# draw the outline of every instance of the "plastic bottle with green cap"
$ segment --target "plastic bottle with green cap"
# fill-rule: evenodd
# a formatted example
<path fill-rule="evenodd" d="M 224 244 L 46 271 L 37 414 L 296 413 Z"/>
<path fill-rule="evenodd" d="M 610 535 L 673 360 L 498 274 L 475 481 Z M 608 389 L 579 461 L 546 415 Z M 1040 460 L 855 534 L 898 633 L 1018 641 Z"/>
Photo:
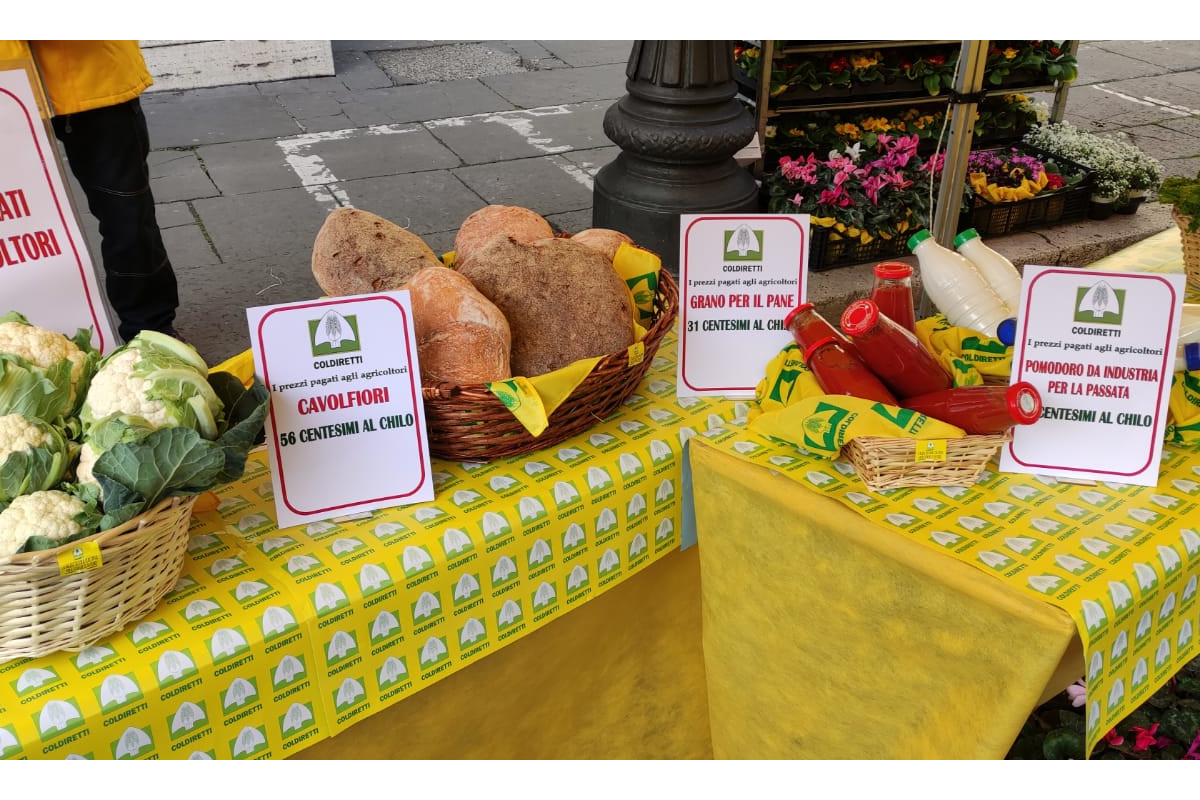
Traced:
<path fill-rule="evenodd" d="M 1009 308 L 1010 316 L 1015 316 L 1019 307 L 1022 288 L 1022 275 L 1009 259 L 985 243 L 974 228 L 968 228 L 955 237 L 954 244 L 959 253 L 971 261 Z"/>
<path fill-rule="evenodd" d="M 933 303 L 952 325 L 968 328 L 995 338 L 1000 321 L 1013 316 L 1006 304 L 972 262 L 964 256 L 939 244 L 926 229 L 910 237 L 906 245 L 918 258 L 922 288 Z"/>

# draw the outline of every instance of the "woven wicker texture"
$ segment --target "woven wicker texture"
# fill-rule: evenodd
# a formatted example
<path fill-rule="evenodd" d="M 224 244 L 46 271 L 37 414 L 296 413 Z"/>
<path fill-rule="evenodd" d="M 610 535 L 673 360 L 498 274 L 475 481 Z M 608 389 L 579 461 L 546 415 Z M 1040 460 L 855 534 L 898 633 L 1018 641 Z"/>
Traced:
<path fill-rule="evenodd" d="M 663 338 L 674 323 L 677 313 L 678 286 L 666 269 L 660 272 L 654 307 L 654 319 L 643 340 L 644 356 L 639 364 L 629 366 L 626 351 L 605 356 L 549 418 L 549 424 L 539 437 L 532 436 L 517 419 L 484 384 L 461 385 L 439 384 L 423 387 L 424 406 L 431 455 L 444 459 L 464 461 L 486 461 L 518 455 L 554 445 L 590 428 L 616 411 L 642 381 Z"/>
<path fill-rule="evenodd" d="M 917 462 L 915 458 L 916 439 L 910 438 L 861 437 L 851 440 L 843 449 L 843 455 L 851 462 L 859 476 L 868 487 L 875 491 L 904 487 L 943 486 L 969 486 L 976 481 L 986 465 L 1004 443 L 1012 439 L 1010 431 L 1003 434 L 989 435 L 970 435 L 955 439 L 947 439 L 946 460 Z"/>
<path fill-rule="evenodd" d="M 1196 288 L 1200 288 L 1200 230 L 1189 232 L 1188 228 L 1193 217 L 1181 214 L 1173 208 L 1172 215 L 1180 231 L 1182 245 L 1183 261 L 1188 284 Z"/>
<path fill-rule="evenodd" d="M 54 549 L 17 554 L 0 561 L 0 662 L 20 657 L 35 657 L 63 650 L 78 651 L 147 616 L 177 581 L 183 568 L 192 508 L 196 497 L 171 497 L 141 516 L 82 541 L 94 541 L 99 545 L 102 563 L 96 570 L 61 576 L 57 556 L 80 545 L 78 541 Z"/>

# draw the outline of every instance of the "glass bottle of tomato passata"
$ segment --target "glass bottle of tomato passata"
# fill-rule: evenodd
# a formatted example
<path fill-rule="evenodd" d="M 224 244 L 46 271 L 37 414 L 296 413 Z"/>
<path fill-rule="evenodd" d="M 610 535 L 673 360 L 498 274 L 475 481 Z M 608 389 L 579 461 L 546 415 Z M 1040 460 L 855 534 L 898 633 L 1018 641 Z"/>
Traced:
<path fill-rule="evenodd" d="M 957 387 L 903 399 L 901 406 L 962 428 L 967 434 L 999 434 L 1016 425 L 1032 424 L 1041 417 L 1042 403 L 1039 392 L 1032 384 L 1023 381 L 1007 386 L 986 385 Z"/>
<path fill-rule="evenodd" d="M 814 343 L 826 337 L 833 337 L 853 354 L 854 350 L 851 342 L 816 310 L 813 303 L 806 302 L 791 310 L 784 318 L 784 327 L 790 331 L 800 350 L 804 352 Z"/>
<path fill-rule="evenodd" d="M 896 398 L 870 369 L 852 352 L 846 349 L 836 336 L 826 336 L 812 343 L 804 352 L 804 360 L 824 392 L 829 395 L 848 395 L 898 406 Z"/>
<path fill-rule="evenodd" d="M 873 269 L 874 280 L 871 298 L 883 313 L 896 323 L 910 331 L 915 331 L 915 306 L 912 289 L 913 266 L 902 262 L 882 262 L 875 265 Z"/>
<path fill-rule="evenodd" d="M 902 327 L 883 313 L 871 298 L 852 301 L 845 309 L 840 321 L 841 329 L 854 343 L 860 357 L 891 391 L 901 398 L 953 387 L 953 377 L 941 365 L 935 356 L 926 349 L 912 332 Z"/>

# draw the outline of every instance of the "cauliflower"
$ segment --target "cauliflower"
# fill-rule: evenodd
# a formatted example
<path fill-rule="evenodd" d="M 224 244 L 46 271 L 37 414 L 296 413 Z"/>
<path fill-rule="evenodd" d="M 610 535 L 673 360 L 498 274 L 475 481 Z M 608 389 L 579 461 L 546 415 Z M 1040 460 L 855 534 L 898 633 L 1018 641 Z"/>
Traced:
<path fill-rule="evenodd" d="M 0 416 L 0 504 L 28 492 L 49 489 L 61 480 L 74 454 L 72 445 L 57 428 L 41 420 L 16 413 Z"/>
<path fill-rule="evenodd" d="M 0 315 L 0 414 L 17 413 L 52 421 L 70 417 L 79 405 L 100 355 L 91 344 L 89 331 L 81 328 L 71 340 L 60 333 L 33 325 L 17 311 Z"/>
<path fill-rule="evenodd" d="M 133 370 L 141 358 L 136 350 L 124 350 L 115 354 L 93 378 L 85 403 L 85 408 L 90 419 L 98 421 L 117 414 L 140 417 L 155 428 L 166 426 L 169 422 L 167 403 L 149 396 L 154 383 L 151 379 L 138 377 Z"/>
<path fill-rule="evenodd" d="M 78 498 L 58 490 L 45 490 L 18 497 L 0 514 L 0 557 L 6 557 L 19 551 L 30 536 L 41 536 L 56 542 L 62 542 L 85 532 L 83 527 L 74 519 L 76 515 L 86 510 L 86 504 Z"/>
<path fill-rule="evenodd" d="M 63 334 L 26 323 L 12 320 L 0 323 L 0 351 L 26 359 L 43 370 L 48 369 L 64 358 L 71 362 L 70 379 L 73 388 L 77 386 L 84 373 L 88 359 L 88 355 Z"/>

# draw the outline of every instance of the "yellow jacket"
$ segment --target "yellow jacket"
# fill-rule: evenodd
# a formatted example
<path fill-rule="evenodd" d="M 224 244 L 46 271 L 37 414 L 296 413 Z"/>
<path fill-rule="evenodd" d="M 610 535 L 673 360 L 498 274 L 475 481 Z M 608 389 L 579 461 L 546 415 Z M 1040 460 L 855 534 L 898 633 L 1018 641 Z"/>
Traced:
<path fill-rule="evenodd" d="M 153 83 L 136 40 L 78 40 L 34 41 L 0 40 L 0 60 L 30 58 L 34 60 L 55 115 L 70 114 L 113 105 L 135 98 Z"/>

